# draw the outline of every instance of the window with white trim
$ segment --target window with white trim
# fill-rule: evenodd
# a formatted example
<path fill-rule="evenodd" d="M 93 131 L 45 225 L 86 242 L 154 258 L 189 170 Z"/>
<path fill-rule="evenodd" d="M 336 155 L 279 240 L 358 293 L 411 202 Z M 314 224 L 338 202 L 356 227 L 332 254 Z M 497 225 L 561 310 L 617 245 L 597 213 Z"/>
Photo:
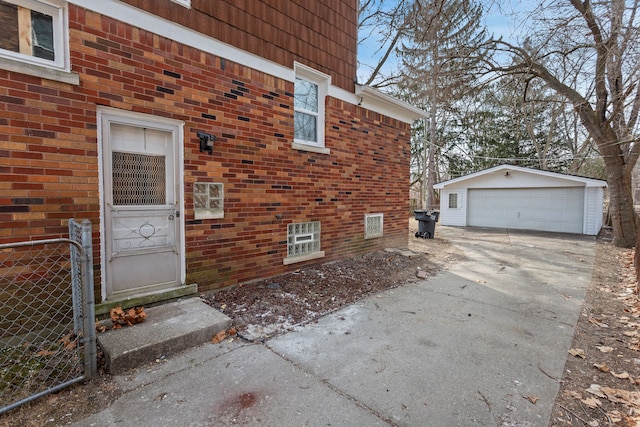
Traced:
<path fill-rule="evenodd" d="M 295 81 L 294 114 L 294 136 L 297 140 L 316 145 L 318 144 L 318 112 L 319 108 L 318 101 L 318 85 L 302 78 L 296 77 Z"/>
<path fill-rule="evenodd" d="M 210 183 L 196 182 L 194 185 L 194 215 L 195 219 L 203 219 L 224 218 L 224 191 L 222 183 Z"/>
<path fill-rule="evenodd" d="M 0 53 L 0 57 L 21 62 L 64 70 L 70 70 L 68 49 L 67 6 L 66 2 L 59 0 L 0 0 Z"/>
<path fill-rule="evenodd" d="M 324 253 L 321 249 L 321 225 L 320 221 L 312 221 L 314 222 L 294 223 L 288 224 L 287 249 L 287 257 L 284 263 L 287 264 L 316 258 L 323 257 Z"/>
<path fill-rule="evenodd" d="M 323 152 L 325 144 L 324 138 L 325 116 L 325 100 L 330 82 L 330 76 L 319 72 L 296 62 L 295 67 L 294 100 L 294 148 L 305 149 L 311 146 L 310 151 L 318 151 Z"/>
<path fill-rule="evenodd" d="M 458 207 L 458 193 L 449 193 L 448 196 L 448 208 L 451 209 L 457 209 Z"/>
<path fill-rule="evenodd" d="M 365 232 L 364 236 L 366 240 L 367 239 L 379 237 L 383 237 L 383 213 L 377 214 L 365 214 Z"/>

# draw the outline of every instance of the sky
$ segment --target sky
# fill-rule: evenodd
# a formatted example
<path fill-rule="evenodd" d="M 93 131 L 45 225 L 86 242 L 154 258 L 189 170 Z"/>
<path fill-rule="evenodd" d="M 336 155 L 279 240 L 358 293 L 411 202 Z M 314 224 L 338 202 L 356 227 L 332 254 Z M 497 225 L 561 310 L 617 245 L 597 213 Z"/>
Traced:
<path fill-rule="evenodd" d="M 516 40 L 521 34 L 521 26 L 516 17 L 513 16 L 514 13 L 525 14 L 536 6 L 538 2 L 523 0 L 481 0 L 489 10 L 484 19 L 489 32 L 494 34 L 495 38 L 501 36 L 506 40 Z M 363 83 L 370 74 L 378 59 L 383 54 L 380 50 L 381 41 L 373 34 L 367 41 L 358 45 L 358 53 L 359 67 L 357 72 L 358 82 Z M 397 69 L 397 60 L 390 58 L 382 71 L 387 74 Z M 390 7 L 394 5 L 396 0 L 384 0 L 385 6 Z"/>

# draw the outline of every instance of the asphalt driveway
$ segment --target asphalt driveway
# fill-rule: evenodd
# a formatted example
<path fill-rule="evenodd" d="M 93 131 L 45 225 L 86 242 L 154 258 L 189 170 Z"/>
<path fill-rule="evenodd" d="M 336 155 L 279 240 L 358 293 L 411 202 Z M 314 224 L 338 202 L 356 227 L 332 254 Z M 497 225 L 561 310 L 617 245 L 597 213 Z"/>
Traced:
<path fill-rule="evenodd" d="M 434 277 L 376 295 L 263 344 L 248 344 L 237 341 L 203 346 L 161 363 L 117 378 L 127 392 L 108 409 L 76 425 L 131 425 L 366 426 L 387 425 L 410 426 L 547 426 L 549 418 L 593 264 L 595 238 L 583 236 L 440 227 L 435 232 L 461 248 L 469 258 Z"/>

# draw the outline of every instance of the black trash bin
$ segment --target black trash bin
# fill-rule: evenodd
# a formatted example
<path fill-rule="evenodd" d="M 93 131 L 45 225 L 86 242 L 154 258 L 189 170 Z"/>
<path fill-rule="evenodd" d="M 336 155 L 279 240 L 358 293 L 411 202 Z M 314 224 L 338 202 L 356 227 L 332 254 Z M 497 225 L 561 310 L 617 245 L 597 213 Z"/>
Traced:
<path fill-rule="evenodd" d="M 418 231 L 416 232 L 415 237 L 422 238 L 434 238 L 435 232 L 435 225 L 438 220 L 439 216 L 439 212 L 432 210 L 414 210 L 415 218 L 419 223 Z"/>

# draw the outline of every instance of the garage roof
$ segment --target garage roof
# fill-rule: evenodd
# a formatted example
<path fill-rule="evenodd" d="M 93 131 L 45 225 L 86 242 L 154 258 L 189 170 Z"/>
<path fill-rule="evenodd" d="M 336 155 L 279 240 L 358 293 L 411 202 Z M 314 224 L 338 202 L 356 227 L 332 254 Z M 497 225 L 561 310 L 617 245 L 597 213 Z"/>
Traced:
<path fill-rule="evenodd" d="M 455 184 L 459 184 L 466 180 L 469 180 L 499 172 L 505 174 L 510 171 L 515 171 L 557 179 L 563 179 L 575 183 L 583 183 L 585 187 L 606 187 L 607 185 L 606 181 L 583 177 L 563 174 L 553 172 L 534 169 L 511 165 L 503 164 L 495 167 L 442 182 L 434 185 L 434 189 L 442 189 L 449 185 Z"/>

